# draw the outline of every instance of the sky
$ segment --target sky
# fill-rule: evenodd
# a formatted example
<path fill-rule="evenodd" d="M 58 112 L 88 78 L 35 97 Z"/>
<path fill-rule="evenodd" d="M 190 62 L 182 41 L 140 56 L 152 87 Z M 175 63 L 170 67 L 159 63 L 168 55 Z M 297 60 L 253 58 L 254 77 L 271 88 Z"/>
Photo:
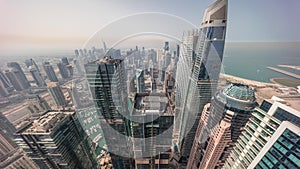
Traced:
<path fill-rule="evenodd" d="M 91 0 L 87 1 L 81 0 L 53 0 L 49 1 L 33 0 L 0 0 L 0 57 L 6 56 L 38 54 L 57 53 L 68 51 L 72 51 L 76 48 L 81 48 L 92 35 L 96 32 L 119 20 L 124 17 L 146 12 L 152 12 L 168 14 L 179 17 L 183 25 L 189 25 L 199 26 L 203 16 L 204 10 L 214 0 Z M 226 40 L 229 42 L 271 42 L 294 41 L 300 41 L 300 0 L 253 0 L 249 1 L 233 0 L 229 0 L 227 34 Z M 162 19 L 157 15 L 156 22 L 148 21 L 153 24 L 157 24 L 162 32 L 167 32 L 177 28 L 173 25 L 168 25 L 168 18 Z M 142 21 L 128 21 L 126 27 L 128 29 L 139 27 L 139 25 L 147 25 L 147 17 Z M 125 28 L 121 25 L 110 34 L 115 34 L 120 30 Z M 177 37 L 182 35 L 178 34 Z"/>

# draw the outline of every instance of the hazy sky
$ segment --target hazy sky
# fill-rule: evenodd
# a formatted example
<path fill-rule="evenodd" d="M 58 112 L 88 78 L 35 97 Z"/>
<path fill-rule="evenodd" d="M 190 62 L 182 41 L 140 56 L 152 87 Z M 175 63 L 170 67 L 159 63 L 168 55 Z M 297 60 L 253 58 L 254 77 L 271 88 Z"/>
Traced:
<path fill-rule="evenodd" d="M 142 12 L 162 12 L 178 16 L 184 18 L 196 26 L 200 25 L 205 7 L 212 3 L 214 0 L 88 0 L 53 0 L 49 1 L 33 0 L 0 0 L 0 56 L 36 54 L 46 53 L 50 51 L 55 52 L 70 50 L 81 47 L 95 32 L 109 23 L 121 17 Z M 300 0 L 250 0 L 246 1 L 238 0 L 229 0 L 227 41 L 300 41 Z M 140 23 L 132 23 L 133 27 Z M 173 28 L 165 27 L 166 31 Z"/>

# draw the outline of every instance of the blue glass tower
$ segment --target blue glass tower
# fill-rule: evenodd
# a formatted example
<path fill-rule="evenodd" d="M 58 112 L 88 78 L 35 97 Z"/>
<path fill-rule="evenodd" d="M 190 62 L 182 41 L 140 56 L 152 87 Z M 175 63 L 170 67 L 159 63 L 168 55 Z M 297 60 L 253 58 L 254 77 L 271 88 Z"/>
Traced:
<path fill-rule="evenodd" d="M 177 138 L 177 142 L 179 147 L 180 155 L 185 158 L 188 158 L 195 135 L 196 130 L 198 125 L 202 110 L 205 104 L 209 102 L 214 94 L 219 76 L 223 55 L 225 41 L 227 14 L 227 0 L 218 0 L 206 9 L 203 21 L 202 21 L 200 30 L 194 30 L 187 33 L 183 36 L 183 40 L 180 49 L 180 55 L 177 67 L 176 82 L 176 97 L 175 124 L 174 137 Z"/>

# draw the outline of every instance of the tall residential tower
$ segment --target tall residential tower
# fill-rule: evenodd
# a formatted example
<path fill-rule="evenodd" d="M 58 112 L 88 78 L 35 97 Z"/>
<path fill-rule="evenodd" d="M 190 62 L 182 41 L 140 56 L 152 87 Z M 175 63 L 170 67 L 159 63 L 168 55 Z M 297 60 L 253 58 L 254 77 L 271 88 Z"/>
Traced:
<path fill-rule="evenodd" d="M 227 0 L 218 0 L 206 9 L 203 21 L 202 21 L 200 30 L 194 30 L 184 34 L 182 43 L 180 49 L 180 57 L 177 66 L 177 70 L 176 79 L 181 79 L 176 81 L 176 96 L 175 125 L 174 136 L 177 140 L 180 153 L 183 159 L 188 158 L 195 137 L 195 133 L 200 119 L 202 110 L 205 104 L 209 102 L 214 94 L 216 88 L 222 61 L 225 41 L 227 14 Z"/>

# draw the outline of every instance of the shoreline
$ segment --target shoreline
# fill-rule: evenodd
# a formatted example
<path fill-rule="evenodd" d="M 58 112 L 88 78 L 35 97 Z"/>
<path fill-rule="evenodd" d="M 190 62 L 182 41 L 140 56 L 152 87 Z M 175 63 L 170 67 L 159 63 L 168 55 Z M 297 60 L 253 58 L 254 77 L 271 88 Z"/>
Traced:
<path fill-rule="evenodd" d="M 295 87 L 300 86 L 300 80 L 295 80 L 287 78 L 271 78 L 270 81 L 275 84 L 281 85 L 289 87 Z M 285 80 L 285 82 L 280 82 L 280 80 Z"/>
<path fill-rule="evenodd" d="M 228 81 L 233 82 L 241 83 L 246 84 L 251 86 L 260 87 L 278 87 L 282 85 L 275 83 L 272 80 L 272 83 L 261 82 L 252 80 L 239 77 L 231 75 L 221 73 L 220 75 L 221 79 L 222 77 Z"/>

